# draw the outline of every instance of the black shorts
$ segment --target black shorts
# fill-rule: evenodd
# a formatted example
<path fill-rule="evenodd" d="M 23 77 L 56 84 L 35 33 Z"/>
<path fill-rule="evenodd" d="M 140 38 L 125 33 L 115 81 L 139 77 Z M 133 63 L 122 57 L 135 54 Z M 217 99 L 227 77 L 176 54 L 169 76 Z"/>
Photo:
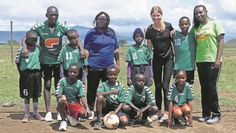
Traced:
<path fill-rule="evenodd" d="M 193 71 L 186 71 L 187 77 L 186 82 L 187 82 L 192 85 L 194 82 L 194 74 L 195 70 L 191 70 Z M 174 70 L 173 78 L 177 77 L 176 76 L 177 70 Z"/>
<path fill-rule="evenodd" d="M 21 71 L 20 74 L 20 78 L 19 82 L 20 86 L 20 97 L 25 98 L 37 98 L 41 96 L 41 91 L 42 93 L 41 87 L 42 89 L 41 79 L 41 75 L 40 70 L 24 70 L 26 71 Z"/>
<path fill-rule="evenodd" d="M 134 119 L 137 114 L 137 113 L 134 109 L 130 107 L 131 109 L 130 114 L 129 115 L 131 119 Z M 145 107 L 148 105 L 146 104 L 134 104 L 136 107 L 140 109 Z M 149 109 L 144 112 L 143 113 L 143 119 L 146 119 L 149 113 Z"/>
<path fill-rule="evenodd" d="M 106 101 L 106 105 L 102 110 L 102 114 L 105 115 L 111 111 L 115 111 L 115 109 L 120 105 L 115 104 L 111 104 L 107 102 Z"/>
<path fill-rule="evenodd" d="M 53 65 L 45 64 L 41 64 L 41 67 L 42 75 L 45 80 L 49 80 L 53 77 L 56 78 L 60 78 L 60 64 L 51 64 Z"/>

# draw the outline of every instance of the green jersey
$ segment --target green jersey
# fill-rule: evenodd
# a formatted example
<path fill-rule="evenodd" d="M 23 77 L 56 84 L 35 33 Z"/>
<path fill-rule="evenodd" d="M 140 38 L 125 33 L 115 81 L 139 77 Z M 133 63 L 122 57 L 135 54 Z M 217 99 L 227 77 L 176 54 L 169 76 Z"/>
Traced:
<path fill-rule="evenodd" d="M 175 55 L 175 59 L 174 70 L 183 70 L 188 71 L 195 70 L 195 56 L 196 42 L 195 40 L 193 32 L 192 34 L 191 32 L 186 35 L 183 34 L 183 33 L 176 31 L 176 35 L 174 39 L 174 45 Z"/>
<path fill-rule="evenodd" d="M 130 86 L 132 87 L 129 87 L 127 91 L 126 96 L 125 102 L 128 104 L 133 103 L 135 105 L 145 105 L 149 104 L 150 105 L 154 105 L 155 103 L 155 99 L 149 87 L 145 86 L 144 87 L 141 93 L 137 92 L 137 91 L 134 86 Z"/>
<path fill-rule="evenodd" d="M 217 54 L 218 45 L 218 37 L 222 34 L 224 34 L 224 30 L 223 29 L 215 20 L 209 19 L 209 21 L 205 24 L 200 24 L 198 28 L 193 28 L 193 32 L 194 32 L 197 43 L 196 56 L 196 62 L 215 62 Z"/>
<path fill-rule="evenodd" d="M 152 52 L 147 46 L 148 45 L 143 44 L 138 47 L 134 45 L 129 48 L 127 52 L 126 58 L 126 62 L 131 62 L 133 66 L 134 65 L 138 65 L 149 64 L 149 60 L 153 59 Z"/>
<path fill-rule="evenodd" d="M 39 37 L 40 37 L 40 43 L 41 51 L 40 62 L 43 64 L 59 64 L 58 59 L 57 61 L 59 53 L 62 47 L 62 38 L 66 33 L 69 29 L 68 27 L 58 22 L 57 22 L 55 27 L 53 28 L 49 28 L 48 25 L 48 21 L 46 21 L 44 22 L 36 25 L 31 29 L 37 32 Z"/>
<path fill-rule="evenodd" d="M 189 83 L 186 82 L 185 86 L 184 86 L 182 91 L 181 92 L 177 89 L 176 85 L 176 81 L 175 84 L 174 82 L 169 90 L 169 92 L 167 98 L 167 99 L 175 105 L 180 106 L 186 103 L 187 103 L 188 100 L 192 100 L 194 96 L 193 91 Z"/>
<path fill-rule="evenodd" d="M 72 103 L 79 102 L 79 98 L 87 96 L 84 94 L 86 94 L 85 89 L 83 84 L 80 80 L 76 80 L 78 81 L 72 84 L 70 84 L 68 83 L 66 78 L 61 78 L 58 83 L 57 87 L 57 91 L 56 93 L 58 96 L 63 95 L 65 95 L 68 102 Z"/>
<path fill-rule="evenodd" d="M 117 90 L 120 92 L 117 94 L 110 94 L 105 96 L 106 100 L 107 103 L 112 104 L 118 105 L 119 104 L 124 102 L 125 94 L 125 89 L 123 85 L 119 82 L 117 80 L 116 85 L 113 86 L 109 84 L 107 80 L 106 82 L 102 82 L 99 86 L 97 90 L 97 92 L 109 92 L 113 90 Z"/>
<path fill-rule="evenodd" d="M 20 64 L 20 70 L 23 71 L 27 69 L 32 70 L 40 70 L 40 63 L 39 61 L 40 51 L 38 47 L 35 47 L 35 49 L 29 50 L 29 56 L 27 58 L 23 58 L 22 55 L 22 48 L 20 49 L 19 50 L 16 56 L 16 64 Z"/>
<path fill-rule="evenodd" d="M 68 44 L 64 46 L 61 51 L 58 57 L 58 61 L 63 64 L 63 68 L 64 70 L 68 70 L 70 64 L 75 63 L 79 64 L 80 67 L 82 67 L 82 65 L 86 65 L 86 61 L 85 61 L 80 58 L 80 49 L 78 48 L 74 48 L 69 44 Z"/>

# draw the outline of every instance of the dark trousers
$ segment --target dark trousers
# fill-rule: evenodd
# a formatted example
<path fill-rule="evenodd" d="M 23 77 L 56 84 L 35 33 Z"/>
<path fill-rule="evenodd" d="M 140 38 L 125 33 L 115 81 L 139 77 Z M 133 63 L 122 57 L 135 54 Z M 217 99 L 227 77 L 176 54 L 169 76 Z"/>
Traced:
<path fill-rule="evenodd" d="M 167 98 L 169 89 L 169 85 L 172 74 L 173 68 L 173 58 L 169 57 L 162 59 L 164 58 L 155 58 L 154 56 L 153 63 L 153 72 L 155 88 L 155 92 L 156 104 L 158 108 L 158 110 L 161 110 L 162 104 L 162 91 L 163 89 L 164 99 L 164 107 L 165 111 L 168 111 L 169 109 L 168 102 Z M 162 75 L 163 73 L 163 77 Z"/>
<path fill-rule="evenodd" d="M 93 106 L 95 101 L 97 89 L 99 85 L 101 79 L 103 83 L 104 82 L 107 80 L 106 73 L 106 69 L 94 69 L 90 67 L 88 67 L 87 83 L 87 101 L 89 106 Z"/>
<path fill-rule="evenodd" d="M 214 115 L 221 115 L 219 104 L 219 102 L 217 90 L 217 83 L 220 71 L 220 68 L 214 69 L 212 69 L 212 64 L 213 66 L 214 62 L 200 62 L 202 63 L 197 63 L 197 64 L 199 79 L 201 87 L 201 96 L 202 112 L 202 116 L 204 117 Z"/>

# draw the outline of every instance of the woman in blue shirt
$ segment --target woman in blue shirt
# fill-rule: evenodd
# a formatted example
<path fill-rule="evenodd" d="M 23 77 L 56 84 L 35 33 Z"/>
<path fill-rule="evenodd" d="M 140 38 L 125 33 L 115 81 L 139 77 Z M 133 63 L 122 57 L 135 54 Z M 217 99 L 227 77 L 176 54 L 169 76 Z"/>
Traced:
<path fill-rule="evenodd" d="M 102 82 L 106 81 L 106 69 L 110 66 L 115 66 L 119 69 L 119 48 L 118 44 L 117 37 L 114 30 L 109 27 L 108 27 L 110 20 L 110 19 L 109 15 L 105 12 L 101 11 L 101 12 L 97 14 L 94 20 L 94 23 L 95 27 L 89 31 L 86 35 L 84 43 L 84 45 L 88 58 L 88 74 L 87 78 L 88 82 L 87 97 L 89 106 L 92 107 L 94 106 L 95 96 L 96 98 L 96 93 L 100 80 L 102 80 Z M 115 58 L 115 62 L 114 64 L 114 60 Z"/>

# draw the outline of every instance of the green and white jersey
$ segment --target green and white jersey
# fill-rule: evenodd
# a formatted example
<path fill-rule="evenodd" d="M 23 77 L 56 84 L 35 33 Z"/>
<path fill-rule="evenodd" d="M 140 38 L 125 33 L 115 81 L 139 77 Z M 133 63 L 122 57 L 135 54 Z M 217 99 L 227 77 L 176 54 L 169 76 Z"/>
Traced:
<path fill-rule="evenodd" d="M 41 54 L 40 58 L 40 62 L 43 64 L 59 64 L 58 59 L 57 61 L 59 53 L 62 47 L 62 38 L 66 33 L 69 29 L 70 28 L 58 22 L 56 24 L 55 28 L 49 28 L 48 25 L 48 21 L 46 21 L 44 22 L 36 25 L 31 29 L 37 32 L 40 40 Z"/>
<path fill-rule="evenodd" d="M 76 80 L 78 81 L 72 84 L 70 84 L 68 83 L 66 78 L 61 78 L 58 83 L 57 88 L 56 94 L 59 96 L 61 95 L 65 95 L 68 102 L 72 103 L 79 102 L 79 98 L 83 97 L 87 96 L 86 95 L 85 89 L 83 84 L 80 80 Z"/>
<path fill-rule="evenodd" d="M 195 60 L 196 42 L 194 36 L 193 32 L 192 34 L 191 32 L 186 35 L 183 34 L 183 33 L 176 31 L 176 35 L 174 39 L 174 45 L 175 55 L 175 59 L 174 70 L 183 70 L 188 71 L 195 70 Z"/>
<path fill-rule="evenodd" d="M 16 55 L 16 61 L 15 59 L 16 64 L 20 64 L 20 70 L 23 71 L 27 69 L 30 70 L 40 70 L 40 63 L 39 59 L 40 55 L 40 49 L 38 47 L 34 47 L 36 48 L 32 50 L 29 50 L 29 56 L 27 58 L 23 58 L 22 55 L 22 48 L 19 49 Z"/>
<path fill-rule="evenodd" d="M 224 31 L 217 21 L 211 19 L 210 18 L 206 24 L 200 24 L 198 28 L 194 28 L 193 26 L 193 32 L 194 32 L 197 43 L 196 56 L 196 62 L 215 62 L 217 54 L 218 45 L 218 37 L 222 34 L 224 34 Z"/>
<path fill-rule="evenodd" d="M 143 44 L 138 47 L 134 45 L 130 47 L 129 48 L 126 55 L 126 62 L 131 62 L 133 66 L 134 65 L 140 65 L 149 64 L 149 60 L 153 59 L 152 51 L 148 49 L 150 48 L 147 47 L 147 45 Z"/>
<path fill-rule="evenodd" d="M 110 104 L 114 104 L 117 105 L 124 102 L 125 96 L 125 88 L 121 83 L 117 81 L 116 83 L 117 84 L 113 86 L 108 83 L 108 81 L 104 82 L 102 82 L 99 86 L 97 90 L 97 92 L 109 92 L 113 90 L 119 90 L 119 93 L 118 94 L 114 94 L 106 95 L 105 98 L 106 98 L 106 102 Z"/>
<path fill-rule="evenodd" d="M 149 104 L 150 105 L 154 105 L 155 103 L 155 99 L 149 87 L 145 86 L 144 87 L 142 91 L 142 93 L 137 92 L 137 91 L 134 86 L 130 86 L 132 87 L 129 87 L 127 91 L 126 96 L 125 102 L 128 104 L 133 103 L 135 105 L 145 105 Z"/>
<path fill-rule="evenodd" d="M 70 64 L 76 63 L 79 64 L 80 67 L 83 67 L 81 66 L 86 65 L 85 63 L 87 62 L 83 60 L 80 58 L 80 49 L 78 48 L 74 48 L 70 45 L 72 44 L 68 44 L 64 46 L 61 51 L 58 57 L 58 61 L 63 64 L 63 68 L 64 70 L 68 70 Z"/>
<path fill-rule="evenodd" d="M 175 105 L 180 106 L 186 103 L 187 103 L 188 100 L 192 100 L 194 97 L 193 91 L 192 88 L 189 83 L 186 82 L 186 83 L 182 91 L 181 92 L 177 89 L 176 84 L 176 82 L 174 82 L 169 90 L 168 94 L 167 99 Z"/>

